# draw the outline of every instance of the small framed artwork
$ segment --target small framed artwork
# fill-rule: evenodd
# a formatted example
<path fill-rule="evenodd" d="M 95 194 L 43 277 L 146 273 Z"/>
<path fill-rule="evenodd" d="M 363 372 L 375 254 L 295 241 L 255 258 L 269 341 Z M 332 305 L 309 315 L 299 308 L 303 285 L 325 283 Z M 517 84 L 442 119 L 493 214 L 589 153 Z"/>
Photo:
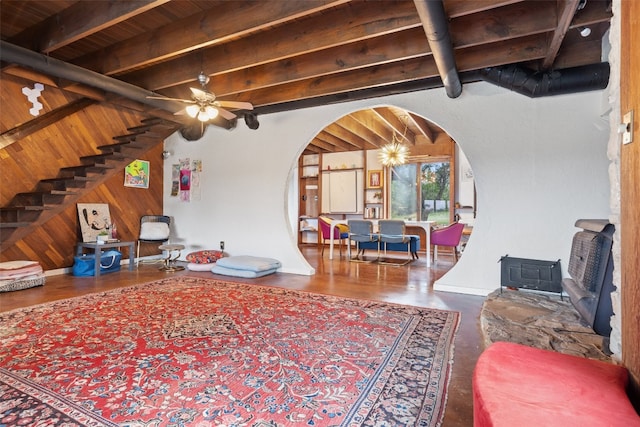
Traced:
<path fill-rule="evenodd" d="M 83 242 L 95 242 L 99 234 L 108 231 L 112 221 L 110 216 L 109 205 L 101 203 L 84 204 L 78 203 L 77 207 Z"/>
<path fill-rule="evenodd" d="M 368 171 L 368 184 L 367 188 L 375 189 L 376 188 L 382 188 L 383 186 L 383 171 L 381 170 L 372 170 Z"/>
<path fill-rule="evenodd" d="M 149 186 L 149 161 L 141 160 L 135 160 L 125 167 L 125 175 L 124 186 L 128 187 L 143 188 L 147 189 Z"/>

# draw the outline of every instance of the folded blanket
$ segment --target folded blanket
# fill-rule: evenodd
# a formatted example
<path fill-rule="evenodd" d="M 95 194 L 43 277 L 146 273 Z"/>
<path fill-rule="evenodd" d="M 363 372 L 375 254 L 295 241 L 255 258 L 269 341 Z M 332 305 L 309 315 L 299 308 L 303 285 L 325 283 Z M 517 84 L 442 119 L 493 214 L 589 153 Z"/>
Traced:
<path fill-rule="evenodd" d="M 43 270 L 39 263 L 35 261 L 9 261 L 0 263 L 0 280 L 9 279 L 20 279 L 35 274 L 43 273 Z"/>

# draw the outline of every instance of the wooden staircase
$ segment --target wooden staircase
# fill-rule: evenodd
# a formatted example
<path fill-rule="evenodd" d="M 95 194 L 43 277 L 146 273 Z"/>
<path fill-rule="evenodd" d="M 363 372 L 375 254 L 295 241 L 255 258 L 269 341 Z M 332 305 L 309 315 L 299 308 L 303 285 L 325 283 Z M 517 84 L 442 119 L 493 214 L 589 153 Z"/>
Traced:
<path fill-rule="evenodd" d="M 114 143 L 97 147 L 101 154 L 81 157 L 79 165 L 61 168 L 57 176 L 39 181 L 34 191 L 16 194 L 6 206 L 0 208 L 0 249 L 4 249 L 28 235 L 37 226 L 42 224 L 63 210 L 69 203 L 73 203 L 118 172 L 149 149 L 161 142 L 178 128 L 176 124 L 156 118 L 142 120 L 141 125 L 127 129 L 129 133 L 113 137 Z"/>

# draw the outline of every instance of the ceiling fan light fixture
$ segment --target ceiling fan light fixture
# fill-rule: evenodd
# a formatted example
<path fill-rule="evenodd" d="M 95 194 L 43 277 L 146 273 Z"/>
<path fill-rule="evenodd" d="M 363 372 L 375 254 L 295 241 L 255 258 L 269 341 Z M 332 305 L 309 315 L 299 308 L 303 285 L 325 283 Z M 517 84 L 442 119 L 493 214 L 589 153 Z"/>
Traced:
<path fill-rule="evenodd" d="M 214 119 L 218 116 L 219 112 L 217 109 L 212 106 L 207 106 L 205 109 L 205 111 L 208 117 L 208 119 Z"/>
<path fill-rule="evenodd" d="M 205 122 L 209 120 L 209 116 L 204 108 L 201 108 L 199 112 L 197 117 L 201 122 Z"/>
<path fill-rule="evenodd" d="M 197 105 L 193 104 L 186 107 L 185 110 L 190 117 L 195 118 L 197 117 L 199 112 L 200 112 L 200 107 Z"/>

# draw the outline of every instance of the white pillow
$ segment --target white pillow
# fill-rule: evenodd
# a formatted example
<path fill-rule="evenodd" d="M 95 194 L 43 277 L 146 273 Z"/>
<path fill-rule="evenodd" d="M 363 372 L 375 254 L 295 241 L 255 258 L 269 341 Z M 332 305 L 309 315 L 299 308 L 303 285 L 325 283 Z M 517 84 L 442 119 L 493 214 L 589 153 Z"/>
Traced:
<path fill-rule="evenodd" d="M 201 271 L 206 271 L 210 272 L 214 263 L 206 264 L 192 263 L 188 263 L 187 268 L 188 270 L 193 271 L 198 271 L 203 272 Z"/>
<path fill-rule="evenodd" d="M 169 225 L 165 223 L 161 222 L 146 222 L 141 224 L 141 230 L 139 238 L 141 240 L 164 240 L 168 239 L 170 234 Z"/>

